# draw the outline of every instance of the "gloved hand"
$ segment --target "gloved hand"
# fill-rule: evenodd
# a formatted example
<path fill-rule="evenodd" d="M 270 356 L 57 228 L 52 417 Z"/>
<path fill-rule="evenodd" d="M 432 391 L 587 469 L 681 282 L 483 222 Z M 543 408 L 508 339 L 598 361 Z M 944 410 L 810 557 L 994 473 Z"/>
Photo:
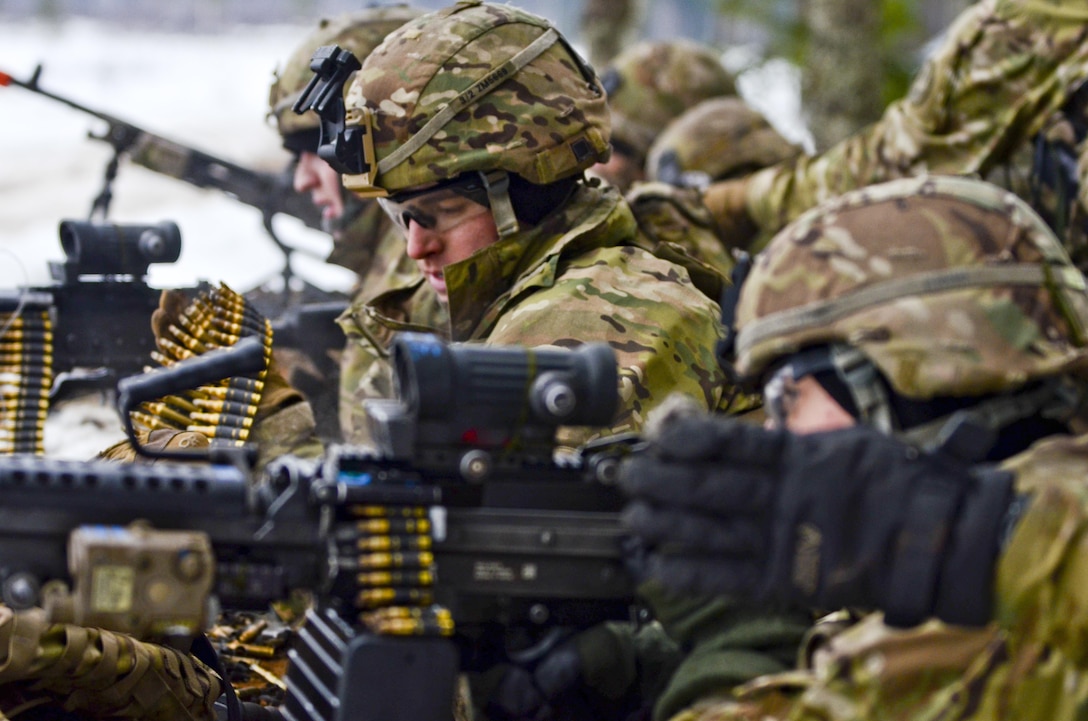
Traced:
<path fill-rule="evenodd" d="M 667 586 L 805 603 L 811 607 L 831 609 L 847 606 L 884 608 L 889 624 L 913 625 L 932 614 L 954 623 L 981 624 L 989 620 L 993 569 L 1004 519 L 1012 501 L 1012 477 L 1007 473 L 970 468 L 948 457 L 926 454 L 864 426 L 803 436 L 783 431 L 770 431 L 724 418 L 687 415 L 662 423 L 645 451 L 633 455 L 622 467 L 620 485 L 633 499 L 623 513 L 624 525 L 649 548 L 645 571 Z"/>
<path fill-rule="evenodd" d="M 564 640 L 536 661 L 523 663 L 503 663 L 471 678 L 472 694 L 479 713 L 489 721 L 595 721 L 602 718 L 625 719 L 640 711 L 643 702 L 639 687 L 640 646 L 650 647 L 637 638 L 638 630 L 632 624 L 609 623 L 598 625 Z"/>
<path fill-rule="evenodd" d="M 168 326 L 181 327 L 180 316 L 190 302 L 190 298 L 184 291 L 173 289 L 164 289 L 160 295 L 159 307 L 153 313 L 151 317 L 151 326 L 155 338 L 171 338 L 175 336 Z"/>
<path fill-rule="evenodd" d="M 144 447 L 154 451 L 179 451 L 201 449 L 209 446 L 210 442 L 207 436 L 197 432 L 168 429 L 158 429 L 150 432 L 141 430 L 136 431 L 136 439 Z M 138 455 L 127 439 L 119 442 L 98 453 L 97 459 L 119 462 L 149 464 L 154 464 L 158 460 Z"/>
<path fill-rule="evenodd" d="M 247 440 L 256 444 L 259 450 L 257 465 L 262 468 L 270 459 L 289 453 L 309 457 L 320 455 L 323 449 L 315 433 L 315 425 L 312 412 L 304 396 L 287 381 L 273 352 L 269 357 L 260 394 Z M 151 326 L 158 343 L 164 340 L 179 345 L 193 353 L 203 353 L 211 340 L 195 329 L 196 337 L 189 334 L 180 318 L 192 301 L 181 291 L 163 290 L 158 308 L 152 315 Z M 225 297 L 238 297 L 233 291 L 223 286 L 215 291 Z M 206 419 L 193 423 L 198 426 L 207 425 Z M 223 343 L 222 338 L 215 337 L 215 343 Z M 213 308 L 217 307 L 215 302 L 210 302 Z"/>
<path fill-rule="evenodd" d="M 702 201 L 715 221 L 717 234 L 722 243 L 727 249 L 736 250 L 751 251 L 753 243 L 759 232 L 759 228 L 749 214 L 747 208 L 747 177 L 713 182 L 703 193 Z"/>

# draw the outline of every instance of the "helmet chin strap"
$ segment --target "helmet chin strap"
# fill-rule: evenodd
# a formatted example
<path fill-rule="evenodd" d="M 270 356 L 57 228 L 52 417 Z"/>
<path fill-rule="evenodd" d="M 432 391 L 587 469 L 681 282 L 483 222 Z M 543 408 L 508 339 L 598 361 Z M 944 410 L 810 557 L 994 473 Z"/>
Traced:
<path fill-rule="evenodd" d="M 518 232 L 520 228 L 509 194 L 509 174 L 503 170 L 493 170 L 488 172 L 478 171 L 486 190 L 491 211 L 500 238 L 505 238 Z"/>
<path fill-rule="evenodd" d="M 831 358 L 833 366 L 849 391 L 862 421 L 889 436 L 895 431 L 896 425 L 885 387 L 880 381 L 878 372 L 874 364 L 859 349 L 840 343 L 831 345 Z"/>

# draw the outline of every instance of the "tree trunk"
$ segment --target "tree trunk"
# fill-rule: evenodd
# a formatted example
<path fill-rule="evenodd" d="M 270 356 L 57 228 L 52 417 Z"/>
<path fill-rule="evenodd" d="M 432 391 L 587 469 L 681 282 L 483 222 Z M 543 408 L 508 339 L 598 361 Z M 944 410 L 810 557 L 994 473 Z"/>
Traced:
<path fill-rule="evenodd" d="M 645 11 L 645 0 L 586 0 L 581 19 L 581 36 L 589 55 L 588 60 L 598 70 L 604 68 L 619 51 L 637 38 Z"/>
<path fill-rule="evenodd" d="M 884 107 L 881 98 L 882 76 L 879 34 L 880 3 L 873 0 L 805 0 L 802 4 L 803 20 L 809 31 L 809 44 L 802 72 L 802 98 L 808 123 L 818 151 L 825 149 L 879 118 Z"/>

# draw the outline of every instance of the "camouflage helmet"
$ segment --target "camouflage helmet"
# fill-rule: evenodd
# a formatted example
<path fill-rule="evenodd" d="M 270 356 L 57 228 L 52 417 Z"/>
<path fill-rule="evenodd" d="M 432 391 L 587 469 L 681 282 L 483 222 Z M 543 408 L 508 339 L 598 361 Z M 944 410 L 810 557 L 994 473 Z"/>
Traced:
<path fill-rule="evenodd" d="M 701 101 L 720 96 L 736 94 L 734 78 L 721 64 L 717 51 L 689 40 L 666 41 L 648 41 L 635 44 L 616 56 L 602 74 L 612 118 L 612 141 L 618 149 L 642 165 L 655 138 L 672 120 Z"/>
<path fill-rule="evenodd" d="M 1088 298 L 1084 276 L 1075 268 L 1056 236 L 1026 203 L 1013 194 L 982 181 L 959 177 L 919 176 L 851 191 L 807 212 L 777 234 L 758 258 L 741 290 L 736 310 L 735 370 L 744 378 L 765 380 L 773 365 L 814 346 L 840 346 L 859 351 L 899 396 L 918 400 L 981 396 L 1016 390 L 1035 380 L 1068 373 L 1084 375 L 1087 355 Z"/>
<path fill-rule="evenodd" d="M 284 136 L 303 131 L 314 131 L 320 127 L 317 114 L 310 110 L 301 115 L 292 112 L 292 107 L 313 76 L 310 66 L 312 55 L 318 47 L 335 44 L 349 51 L 361 60 L 371 53 L 386 35 L 409 20 L 419 16 L 422 12 L 403 5 L 370 8 L 320 20 L 318 25 L 294 51 L 284 66 L 275 71 L 269 95 L 269 117 L 275 120 L 280 135 Z"/>
<path fill-rule="evenodd" d="M 769 124 L 765 117 L 736 96 L 726 96 L 703 101 L 671 122 L 652 144 L 646 162 L 647 178 L 687 187 L 704 187 L 712 182 L 742 176 L 798 155 L 802 150 L 784 138 Z"/>
<path fill-rule="evenodd" d="M 366 59 L 347 92 L 345 125 L 363 128 L 365 174 L 343 176 L 345 186 L 361 196 L 382 196 L 429 185 L 475 171 L 495 177 L 513 173 L 532 184 L 546 184 L 573 176 L 608 155 L 609 122 L 605 95 L 593 70 L 572 50 L 560 33 L 546 20 L 511 6 L 465 1 L 414 20 L 395 31 Z"/>

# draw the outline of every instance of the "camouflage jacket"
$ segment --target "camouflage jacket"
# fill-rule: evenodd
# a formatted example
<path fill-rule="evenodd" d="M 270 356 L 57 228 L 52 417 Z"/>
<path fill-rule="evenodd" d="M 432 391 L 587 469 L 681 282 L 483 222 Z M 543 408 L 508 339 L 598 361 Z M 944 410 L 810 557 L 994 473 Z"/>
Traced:
<path fill-rule="evenodd" d="M 610 429 L 562 429 L 561 444 L 574 447 L 597 436 L 641 429 L 647 413 L 674 390 L 692 396 L 710 410 L 723 405 L 724 379 L 714 355 L 714 345 L 721 334 L 718 305 L 695 287 L 686 269 L 652 255 L 635 244 L 646 244 L 628 207 L 616 190 L 582 186 L 565 206 L 534 229 L 512 235 L 445 269 L 449 301 L 449 340 L 505 345 L 572 347 L 587 342 L 607 342 L 615 349 L 620 367 L 621 410 Z M 356 343 L 367 346 L 373 357 L 381 357 L 393 331 L 419 327 L 402 309 L 419 303 L 429 287 L 419 281 L 408 287 L 396 289 L 351 309 L 341 324 Z"/>
<path fill-rule="evenodd" d="M 695 273 L 713 273 L 728 279 L 735 263 L 733 258 L 720 241 L 714 219 L 701 200 L 699 191 L 689 188 L 682 188 L 661 182 L 646 182 L 635 185 L 625 196 L 639 226 L 640 236 L 651 242 L 645 247 L 657 256 L 673 259 L 667 253 L 685 253 L 697 260 L 684 263 L 695 278 Z M 720 289 L 717 294 L 703 282 L 699 282 L 699 287 L 716 299 L 720 297 Z M 710 268 L 691 268 L 694 263 Z"/>
<path fill-rule="evenodd" d="M 362 276 L 352 295 L 350 306 L 337 321 L 347 338 L 340 362 L 340 380 L 339 418 L 343 441 L 363 445 L 369 441 L 362 402 L 371 398 L 389 398 L 393 392 L 391 367 L 388 362 L 388 345 L 395 331 L 408 330 L 444 334 L 447 316 L 445 308 L 431 289 L 423 280 L 414 261 L 406 255 L 404 237 L 375 202 L 370 204 L 384 222 L 372 225 L 372 231 L 382 233 L 371 262 L 371 272 Z"/>
<path fill-rule="evenodd" d="M 879 121 L 820 154 L 777 165 L 751 175 L 747 187 L 747 212 L 760 228 L 758 246 L 794 218 L 824 200 L 855 188 L 923 172 L 979 176 L 1012 190 L 1031 203 L 1026 182 L 1033 136 L 1042 131 L 1050 132 L 1059 121 L 1060 110 L 1071 95 L 1088 77 L 1088 9 L 1082 0 L 981 0 L 961 14 L 940 46 L 916 77 L 907 97 L 890 105 Z M 1088 183 L 1080 182 L 1079 213 L 1088 207 Z M 1079 173 L 1084 178 L 1088 164 L 1085 143 L 1081 141 Z M 1084 239 L 1071 238 L 1070 245 L 1081 245 Z"/>
<path fill-rule="evenodd" d="M 818 719 L 825 721 L 868 719 L 1047 719 L 1051 721 L 1080 718 L 1088 700 L 1088 650 L 1083 641 L 1088 630 L 1088 586 L 1083 575 L 1087 567 L 1083 537 L 1088 525 L 1088 492 L 1084 479 L 1088 473 L 1088 437 L 1050 436 L 1003 464 L 1017 473 L 1018 490 L 1034 495 L 1000 559 L 996 584 L 996 622 L 980 629 L 947 626 L 934 619 L 913 629 L 894 629 L 883 624 L 881 614 L 872 614 L 816 650 L 812 668 L 763 677 L 737 689 L 733 695 L 708 698 L 674 717 L 674 721 L 741 719 Z"/>

